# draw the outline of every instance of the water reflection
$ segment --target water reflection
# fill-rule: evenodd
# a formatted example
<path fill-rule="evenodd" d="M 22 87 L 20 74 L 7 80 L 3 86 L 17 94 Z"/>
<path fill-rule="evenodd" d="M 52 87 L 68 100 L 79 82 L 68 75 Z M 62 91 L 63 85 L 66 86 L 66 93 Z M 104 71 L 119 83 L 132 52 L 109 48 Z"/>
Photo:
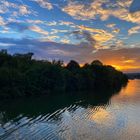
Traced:
<path fill-rule="evenodd" d="M 127 86 L 120 91 L 119 96 L 115 96 L 112 100 L 114 101 L 114 100 L 120 103 L 121 102 L 126 102 L 128 103 L 129 101 L 130 105 L 134 104 L 139 103 L 140 99 L 140 80 L 136 80 L 138 79 L 134 80 L 130 80 L 128 84 L 128 86 Z"/>
<path fill-rule="evenodd" d="M 122 89 L 121 93 L 123 93 L 120 95 L 125 96 L 125 95 L 128 96 L 134 96 L 134 93 L 135 95 L 138 90 L 139 88 L 140 90 L 139 80 L 131 80 L 131 82 L 129 82 L 129 86 L 126 86 L 126 87 Z"/>
<path fill-rule="evenodd" d="M 85 96 L 83 95 L 79 95 L 75 96 L 71 95 L 67 96 L 66 95 L 50 97 L 45 97 L 27 99 L 9 102 L 10 101 L 0 102 L 0 139 L 23 139 L 32 140 L 36 139 L 73 140 L 84 140 L 82 139 L 91 140 L 102 140 L 100 139 L 109 140 L 114 140 L 121 139 L 119 140 L 128 139 L 139 140 L 140 134 L 138 133 L 140 128 L 140 112 L 140 103 L 135 104 L 134 97 L 137 101 L 140 96 L 140 90 L 139 86 L 140 82 L 139 80 L 129 81 L 128 87 L 121 90 L 120 94 L 112 93 L 108 93 L 108 96 L 104 96 L 103 97 L 105 90 L 98 94 L 103 96 L 95 96 L 90 94 Z M 132 97 L 133 99 L 130 104 L 129 101 Z"/>
<path fill-rule="evenodd" d="M 47 114 L 51 114 L 53 117 L 53 113 L 56 114 L 56 111 L 62 110 L 66 108 L 70 108 L 70 111 L 74 111 L 75 110 L 80 106 L 86 108 L 90 107 L 95 109 L 96 111 L 96 106 L 104 106 L 104 107 L 110 103 L 110 99 L 113 94 L 114 93 L 110 93 L 108 96 L 104 97 L 100 96 L 95 96 L 91 94 L 85 95 L 87 94 L 86 92 L 84 96 L 83 94 L 81 95 L 61 95 L 46 97 L 33 98 L 16 100 L 12 101 L 5 101 L 0 104 L 1 118 L 0 120 L 4 123 L 5 123 L 16 118 L 17 119 L 17 116 L 21 116 L 20 115 L 28 117 L 33 118 L 37 117 L 41 115 L 43 116 Z"/>

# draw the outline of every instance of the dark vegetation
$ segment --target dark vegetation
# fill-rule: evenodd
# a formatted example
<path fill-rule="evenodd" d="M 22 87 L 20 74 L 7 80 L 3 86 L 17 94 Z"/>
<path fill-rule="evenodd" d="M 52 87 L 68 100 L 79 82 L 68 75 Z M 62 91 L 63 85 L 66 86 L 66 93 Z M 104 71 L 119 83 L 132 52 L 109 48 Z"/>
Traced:
<path fill-rule="evenodd" d="M 128 78 L 129 79 L 133 79 L 131 80 L 136 79 L 140 79 L 140 73 L 126 73 L 126 74 Z"/>
<path fill-rule="evenodd" d="M 73 92 L 73 91 L 77 92 L 82 91 L 93 91 L 93 95 L 95 90 L 113 90 L 117 91 L 119 89 L 127 83 L 127 77 L 121 72 L 116 70 L 112 66 L 108 66 L 104 65 L 98 60 L 93 61 L 91 64 L 86 64 L 82 67 L 75 61 L 70 61 L 65 67 L 62 61 L 54 61 L 50 62 L 45 60 L 36 60 L 32 59 L 33 53 L 21 54 L 16 54 L 12 55 L 8 54 L 6 50 L 1 50 L 0 53 L 0 98 L 11 98 L 40 95 L 59 94 Z"/>

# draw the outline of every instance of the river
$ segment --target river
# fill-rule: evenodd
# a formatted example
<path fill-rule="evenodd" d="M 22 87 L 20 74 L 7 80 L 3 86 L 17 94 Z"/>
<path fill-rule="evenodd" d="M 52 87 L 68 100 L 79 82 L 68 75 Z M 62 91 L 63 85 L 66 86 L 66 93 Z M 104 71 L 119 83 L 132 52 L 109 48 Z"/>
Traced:
<path fill-rule="evenodd" d="M 74 97 L 73 95 L 69 96 L 64 95 L 60 96 L 48 97 L 39 97 L 19 100 L 5 101 L 0 101 L 0 139 L 13 140 L 140 140 L 140 80 L 130 80 L 127 86 L 118 93 L 114 94 L 112 97 L 100 98 L 93 97 L 89 95 L 89 97 Z"/>

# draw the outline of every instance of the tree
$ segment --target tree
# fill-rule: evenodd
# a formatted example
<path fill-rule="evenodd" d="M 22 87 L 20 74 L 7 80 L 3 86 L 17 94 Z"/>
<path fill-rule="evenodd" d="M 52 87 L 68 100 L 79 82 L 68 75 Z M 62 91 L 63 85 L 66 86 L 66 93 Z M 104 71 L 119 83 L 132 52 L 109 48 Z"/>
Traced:
<path fill-rule="evenodd" d="M 79 62 L 77 62 L 73 60 L 72 60 L 67 64 L 66 68 L 71 71 L 78 71 L 76 70 L 80 69 L 80 67 L 78 63 Z"/>
<path fill-rule="evenodd" d="M 10 98 L 17 97 L 32 96 L 44 94 L 54 94 L 58 93 L 61 94 L 65 92 L 68 94 L 68 92 L 83 91 L 93 91 L 96 89 L 112 89 L 114 90 L 119 89 L 124 85 L 126 84 L 128 80 L 126 76 L 121 72 L 116 70 L 114 67 L 110 66 L 106 66 L 104 65 L 98 60 L 93 61 L 90 65 L 86 64 L 82 67 L 81 68 L 77 61 L 72 60 L 68 63 L 66 67 L 64 66 L 62 61 L 56 61 L 50 62 L 46 60 L 38 60 L 32 59 L 33 53 L 21 54 L 16 54 L 12 55 L 8 54 L 6 50 L 2 50 L 1 52 L 0 50 L 0 97 L 3 98 Z"/>
<path fill-rule="evenodd" d="M 14 54 L 14 57 L 21 58 L 27 60 L 31 60 L 33 55 L 34 55 L 34 54 L 30 52 L 26 54 L 20 54 L 18 53 Z"/>
<path fill-rule="evenodd" d="M 92 65 L 103 66 L 103 63 L 102 62 L 98 60 L 94 60 L 91 64 Z"/>

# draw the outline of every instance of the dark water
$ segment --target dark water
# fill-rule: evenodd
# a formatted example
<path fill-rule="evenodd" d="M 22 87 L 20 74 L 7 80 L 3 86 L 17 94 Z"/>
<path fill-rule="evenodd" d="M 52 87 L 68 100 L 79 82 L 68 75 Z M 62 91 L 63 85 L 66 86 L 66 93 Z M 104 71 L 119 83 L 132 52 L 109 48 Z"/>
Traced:
<path fill-rule="evenodd" d="M 0 139 L 17 140 L 46 140 L 44 139 L 53 140 L 140 140 L 140 80 L 134 80 L 129 82 L 126 88 L 121 90 L 119 94 L 115 94 L 115 95 L 111 97 L 109 96 L 105 98 L 101 97 L 86 96 L 76 97 L 72 95 L 70 96 L 63 95 L 63 96 L 48 97 L 44 97 L 20 100 L 16 101 L 5 101 L 0 103 Z"/>

